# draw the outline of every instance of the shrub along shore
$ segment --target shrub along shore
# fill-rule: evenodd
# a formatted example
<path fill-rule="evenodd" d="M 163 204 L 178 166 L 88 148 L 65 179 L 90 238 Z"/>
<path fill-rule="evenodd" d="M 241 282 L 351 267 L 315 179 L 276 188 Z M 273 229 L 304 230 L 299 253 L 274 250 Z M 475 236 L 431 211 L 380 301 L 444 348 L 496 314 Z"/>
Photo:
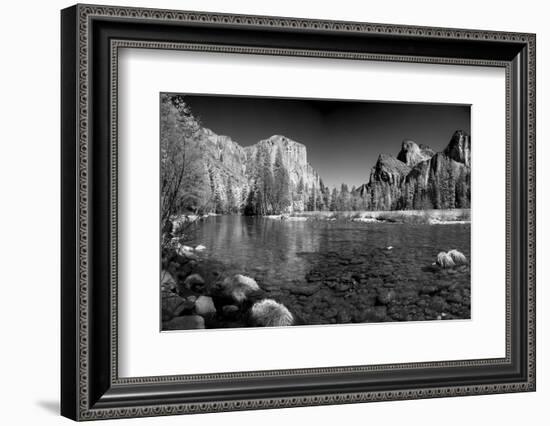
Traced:
<path fill-rule="evenodd" d="M 459 224 L 470 223 L 471 219 L 471 214 L 470 209 L 431 209 L 429 210 L 404 210 L 382 211 L 362 211 L 336 212 L 330 211 L 298 212 L 289 214 L 273 215 L 265 216 L 265 218 L 287 220 L 348 220 L 357 222 L 374 223 L 378 222 L 395 223 L 424 224 Z"/>

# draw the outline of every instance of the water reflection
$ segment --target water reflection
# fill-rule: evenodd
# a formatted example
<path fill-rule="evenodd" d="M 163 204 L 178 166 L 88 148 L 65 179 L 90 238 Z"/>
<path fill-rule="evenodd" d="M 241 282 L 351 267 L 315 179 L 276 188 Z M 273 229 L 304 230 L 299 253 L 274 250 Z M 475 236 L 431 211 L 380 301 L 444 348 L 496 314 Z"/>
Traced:
<path fill-rule="evenodd" d="M 387 261 L 386 266 L 395 270 L 401 268 L 405 274 L 421 274 L 423 269 L 433 262 L 438 252 L 454 248 L 461 251 L 470 259 L 470 225 L 417 225 L 370 223 L 360 223 L 345 221 L 285 221 L 255 217 L 237 216 L 216 216 L 197 224 L 190 242 L 193 245 L 202 244 L 207 247 L 206 255 L 226 264 L 229 270 L 254 276 L 267 289 L 284 288 L 290 284 L 303 281 L 307 273 L 319 262 L 325 262 L 333 256 L 350 260 L 363 258 L 368 261 L 370 251 L 393 247 L 394 261 Z M 320 258 L 314 254 L 324 254 Z"/>

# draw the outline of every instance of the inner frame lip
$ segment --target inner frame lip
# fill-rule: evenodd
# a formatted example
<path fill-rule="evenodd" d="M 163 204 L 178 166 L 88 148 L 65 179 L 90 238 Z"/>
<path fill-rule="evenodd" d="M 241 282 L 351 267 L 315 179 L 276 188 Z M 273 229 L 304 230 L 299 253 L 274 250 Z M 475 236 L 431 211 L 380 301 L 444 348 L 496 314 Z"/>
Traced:
<path fill-rule="evenodd" d="M 172 383 L 176 381 L 218 380 L 222 378 L 230 380 L 263 377 L 279 376 L 283 375 L 289 377 L 307 374 L 335 375 L 352 373 L 359 371 L 364 374 L 383 369 L 387 371 L 422 368 L 436 368 L 441 371 L 443 369 L 461 368 L 465 366 L 482 367 L 489 365 L 499 365 L 508 366 L 513 364 L 509 350 L 511 341 L 509 321 L 506 322 L 506 356 L 502 358 L 490 358 L 448 361 L 416 362 L 392 364 L 362 365 L 274 370 L 258 370 L 224 373 L 187 374 L 180 375 L 129 377 L 118 377 L 118 373 L 112 379 L 114 384 L 124 385 L 134 383 L 144 384 L 149 383 Z M 113 38 L 109 40 L 112 70 L 116 70 L 118 66 L 118 53 L 120 49 L 134 48 L 143 49 L 152 49 L 186 50 L 205 52 L 216 52 L 237 53 L 240 47 L 215 45 L 211 51 L 208 46 L 189 43 L 181 43 L 167 42 L 163 43 L 140 40 L 133 40 Z M 369 60 L 372 56 L 374 61 L 404 62 L 451 65 L 468 65 L 477 66 L 500 67 L 505 69 L 506 90 L 508 91 L 511 78 L 511 68 L 509 62 L 499 61 L 474 59 L 470 60 L 456 59 L 446 59 L 439 63 L 436 58 L 418 60 L 415 56 L 404 57 L 397 55 L 384 55 L 383 59 L 379 55 L 361 54 L 362 60 Z M 284 50 L 278 49 L 278 54 L 282 56 L 285 51 L 291 56 L 302 56 L 303 51 L 299 49 L 292 49 Z M 258 48 L 243 47 L 243 54 L 255 54 Z M 344 98 L 313 98 L 315 100 L 347 100 Z M 116 112 L 117 103 L 112 101 L 112 109 Z M 278 96 L 267 96 L 261 95 L 256 97 L 279 98 Z M 310 55 L 316 57 L 319 52 L 315 51 Z M 507 306 L 510 299 L 507 294 Z M 349 99 L 360 102 L 364 100 Z M 265 53 L 270 49 L 262 49 Z M 322 58 L 332 59 L 323 55 Z M 333 59 L 343 59 L 338 56 Z M 161 92 L 165 93 L 179 93 L 177 92 Z M 402 103 L 397 101 L 389 103 Z M 250 95 L 241 95 L 246 97 Z"/>

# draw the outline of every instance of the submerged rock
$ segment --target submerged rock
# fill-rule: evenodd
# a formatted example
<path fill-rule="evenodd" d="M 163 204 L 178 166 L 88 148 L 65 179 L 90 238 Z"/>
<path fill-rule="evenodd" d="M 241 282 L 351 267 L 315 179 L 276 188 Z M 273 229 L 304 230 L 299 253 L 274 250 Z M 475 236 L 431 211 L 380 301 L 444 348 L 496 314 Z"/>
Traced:
<path fill-rule="evenodd" d="M 323 311 L 322 314 L 323 317 L 329 319 L 336 317 L 338 314 L 338 310 L 335 308 L 330 308 Z"/>
<path fill-rule="evenodd" d="M 448 302 L 457 303 L 462 303 L 463 299 L 460 293 L 461 292 L 455 292 L 450 294 L 446 297 L 446 301 Z"/>
<path fill-rule="evenodd" d="M 438 287 L 434 285 L 425 285 L 427 286 L 423 286 L 420 291 L 421 294 L 426 294 L 430 295 L 434 294 L 438 291 Z"/>
<path fill-rule="evenodd" d="M 318 284 L 312 283 L 314 284 L 297 284 L 297 285 L 290 288 L 290 292 L 293 294 L 298 295 L 310 296 L 316 293 L 320 290 L 321 286 L 321 285 L 317 283 Z"/>
<path fill-rule="evenodd" d="M 255 303 L 250 310 L 250 318 L 253 325 L 258 326 L 263 326 L 268 327 L 272 326 L 276 327 L 285 326 L 290 326 L 294 324 L 294 317 L 285 306 L 271 299 L 266 299 Z"/>
<path fill-rule="evenodd" d="M 386 305 L 390 303 L 396 299 L 397 295 L 397 293 L 392 289 L 385 289 L 385 288 L 380 290 L 377 297 L 377 301 L 382 305 Z"/>

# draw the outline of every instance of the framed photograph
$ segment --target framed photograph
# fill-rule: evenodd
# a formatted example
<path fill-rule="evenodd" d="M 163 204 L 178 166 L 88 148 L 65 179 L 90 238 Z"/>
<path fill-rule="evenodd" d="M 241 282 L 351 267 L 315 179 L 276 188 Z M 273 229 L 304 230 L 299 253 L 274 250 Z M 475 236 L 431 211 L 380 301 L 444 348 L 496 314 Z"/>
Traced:
<path fill-rule="evenodd" d="M 75 420 L 84 420 L 514 392 L 535 391 L 535 35 L 486 31 L 84 5 L 62 10 L 62 313 L 62 415 Z"/>

